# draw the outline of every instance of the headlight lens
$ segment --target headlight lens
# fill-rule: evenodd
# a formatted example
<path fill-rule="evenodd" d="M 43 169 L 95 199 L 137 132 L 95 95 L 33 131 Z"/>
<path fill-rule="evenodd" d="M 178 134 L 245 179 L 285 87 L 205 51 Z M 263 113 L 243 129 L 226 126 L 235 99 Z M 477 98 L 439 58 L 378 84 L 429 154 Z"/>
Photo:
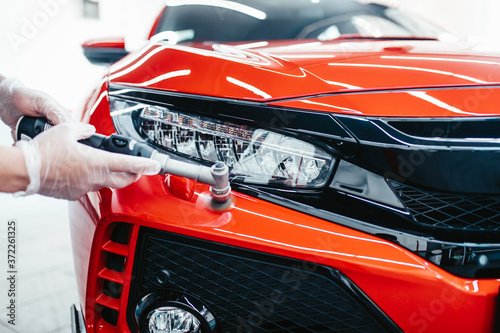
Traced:
<path fill-rule="evenodd" d="M 180 112 L 157 106 L 143 104 L 117 99 L 111 99 L 113 121 L 118 132 L 135 137 L 139 136 L 151 143 L 166 150 L 203 162 L 223 161 L 230 169 L 233 176 L 245 183 L 296 188 L 319 188 L 326 185 L 334 165 L 335 157 L 318 146 L 293 137 L 267 130 L 229 123 L 210 118 Z"/>

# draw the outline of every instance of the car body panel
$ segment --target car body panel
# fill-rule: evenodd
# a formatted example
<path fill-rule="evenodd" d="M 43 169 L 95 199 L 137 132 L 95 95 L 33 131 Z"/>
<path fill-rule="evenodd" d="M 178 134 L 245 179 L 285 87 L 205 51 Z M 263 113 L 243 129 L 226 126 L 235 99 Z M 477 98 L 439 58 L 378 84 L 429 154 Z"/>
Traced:
<path fill-rule="evenodd" d="M 354 43 L 341 41 L 325 43 L 305 41 L 283 43 L 264 42 L 265 48 L 246 49 L 236 45 L 206 44 L 183 45 L 151 44 L 137 54 L 125 58 L 111 67 L 110 83 L 212 96 L 260 101 L 266 101 L 312 95 L 353 91 L 440 87 L 489 85 L 500 82 L 500 63 L 492 56 L 471 54 L 470 45 L 464 44 L 454 52 L 439 52 L 440 41 L 361 41 Z M 147 69 L 140 71 L 134 71 L 139 65 Z"/>
<path fill-rule="evenodd" d="M 82 48 L 112 48 L 125 49 L 125 42 L 124 38 L 106 38 L 108 39 L 103 39 L 93 40 L 87 41 L 82 44 Z"/>
<path fill-rule="evenodd" d="M 93 239 L 94 254 L 101 238 L 95 229 L 106 221 L 122 221 L 274 254 L 296 258 L 330 266 L 340 270 L 356 283 L 365 293 L 406 332 L 419 331 L 491 332 L 494 315 L 493 311 L 500 284 L 498 280 L 474 280 L 458 278 L 436 267 L 410 252 L 385 240 L 242 194 L 234 192 L 235 206 L 223 213 L 210 211 L 205 205 L 208 187 L 200 184 L 195 185 L 195 193 L 189 201 L 169 192 L 161 176 L 144 177 L 135 184 L 120 190 L 103 190 L 73 204 L 72 234 L 80 297 L 83 305 L 91 299 L 95 287 L 87 277 L 92 277 L 93 257 L 89 248 Z M 305 108 L 331 112 L 330 105 L 335 105 L 335 113 L 375 116 L 402 115 L 401 109 L 391 110 L 391 105 L 408 105 L 405 116 L 458 116 L 449 110 L 415 96 L 414 91 L 343 94 L 273 102 L 268 104 L 286 107 Z M 185 47 L 179 49 L 155 45 L 146 52 L 148 60 L 140 57 L 128 66 L 116 65 L 110 75 L 111 82 L 134 86 L 188 92 L 194 78 L 203 79 L 199 76 L 172 77 L 155 83 L 139 84 L 157 77 L 168 66 L 177 71 L 188 56 L 203 59 L 208 56 L 185 52 Z M 95 91 L 87 104 L 81 120 L 93 123 L 101 134 L 112 134 L 114 129 L 109 112 L 107 80 L 103 80 L 101 88 Z M 499 94 L 498 89 L 487 86 L 448 90 L 415 90 L 450 105 L 466 92 L 481 99 L 480 112 L 495 112 L 494 101 Z M 332 86 L 312 75 L 292 76 L 298 80 L 309 80 L 317 83 L 309 92 L 313 95 Z M 225 70 L 242 73 L 241 69 L 256 66 L 226 59 L 222 56 L 219 64 L 227 64 Z M 205 89 L 207 95 L 220 93 L 220 90 L 231 91 L 229 87 L 215 87 L 207 83 L 195 86 L 197 91 Z M 277 87 L 280 97 L 297 94 L 293 83 L 284 87 Z M 237 87 L 225 97 L 253 99 Z M 108 324 L 100 320 L 94 328 L 96 332 L 103 330 Z M 262 72 L 272 76 L 282 76 L 264 66 Z M 141 65 L 155 70 L 133 71 Z M 402 301 L 394 305 L 394 298 L 386 295 L 396 295 Z M 216 76 L 220 68 L 208 70 Z M 438 84 L 453 84 L 445 79 Z M 154 58 L 157 49 L 158 61 Z M 297 67 L 290 65 L 293 72 Z"/>
<path fill-rule="evenodd" d="M 212 212 L 206 205 L 208 186 L 196 183 L 190 195 L 172 194 L 164 184 L 165 180 L 162 176 L 143 177 L 137 183 L 120 190 L 104 189 L 72 204 L 72 235 L 80 298 L 87 317 L 92 314 L 95 294 L 99 287 L 93 279 L 102 260 L 95 257 L 108 224 L 118 221 L 169 231 L 189 236 L 326 265 L 340 270 L 359 286 L 404 332 L 432 332 L 443 331 L 466 332 L 491 332 L 500 281 L 465 279 L 451 275 L 405 249 L 390 242 L 355 230 L 246 195 L 234 192 L 234 207 L 224 212 Z M 477 112 L 495 112 L 494 101 L 499 93 L 497 87 L 476 87 L 456 89 L 423 90 L 346 94 L 339 94 L 268 103 L 276 106 L 314 109 L 331 113 L 330 105 L 335 105 L 334 113 L 374 116 L 402 115 L 402 110 L 391 109 L 391 105 L 408 105 L 404 116 L 458 116 L 440 104 L 417 98 L 413 92 L 426 94 L 445 104 L 450 104 L 466 92 L 480 99 L 481 104 Z M 141 84 L 155 78 L 167 68 L 179 70 L 188 56 L 203 59 L 208 56 L 184 51 L 191 48 L 174 48 L 155 45 L 127 66 L 119 64 L 113 67 L 110 77 L 111 83 L 191 93 L 194 78 L 204 80 L 203 76 L 170 76 L 155 83 Z M 106 77 L 90 98 L 81 119 L 95 125 L 99 133 L 110 134 L 114 132 L 109 110 L 108 82 Z M 254 99 L 239 87 L 214 87 L 207 76 L 205 84 L 195 85 L 197 91 L 205 89 L 207 95 L 230 91 L 223 97 Z M 303 80 L 316 83 L 309 93 L 329 92 L 330 85 L 312 75 L 291 75 L 299 82 Z M 220 57 L 220 65 L 226 64 L 224 70 L 240 73 L 255 66 Z M 101 319 L 94 321 L 90 320 L 87 328 L 89 332 L 103 332 L 116 329 Z M 304 90 L 291 82 L 289 86 L 278 87 L 275 96 L 286 97 Z M 284 74 L 258 67 L 263 73 L 280 78 Z M 123 310 L 117 328 L 127 332 Z M 196 67 L 189 69 L 194 73 L 205 64 L 190 60 Z M 128 293 L 125 289 L 120 307 L 125 309 Z M 218 67 L 208 70 L 215 75 L 220 75 Z M 454 84 L 450 81 L 443 80 L 435 85 Z M 298 66 L 290 65 L 291 71 L 297 70 L 302 73 Z M 134 71 L 135 67 L 150 69 Z M 394 298 L 401 300 L 395 305 Z M 468 113 L 475 110 L 463 109 Z M 489 114 L 476 113 L 485 117 Z M 131 273 L 131 266 L 125 273 Z"/>
<path fill-rule="evenodd" d="M 233 192 L 234 206 L 227 211 L 215 212 L 207 207 L 208 186 L 195 182 L 194 194 L 188 201 L 170 192 L 163 176 L 143 176 L 137 183 L 120 190 L 105 189 L 88 195 L 79 201 L 72 204 L 73 217 L 71 222 L 75 261 L 80 287 L 87 286 L 87 290 L 80 290 L 81 301 L 88 306 L 96 287 L 92 282 L 87 283 L 86 269 L 89 277 L 95 276 L 98 263 L 90 261 L 97 253 L 107 226 L 116 221 L 126 222 L 236 246 L 303 260 L 333 267 L 340 270 L 352 280 L 406 332 L 431 332 L 442 331 L 467 332 L 491 332 L 500 280 L 479 280 L 458 278 L 440 269 L 414 254 L 388 241 L 349 228 L 276 205 L 244 194 Z M 87 119 L 97 127 L 100 132 L 110 131 L 109 104 L 105 85 L 101 88 L 94 93 L 94 103 L 88 103 L 87 111 L 81 119 Z M 89 332 L 105 332 L 109 324 L 101 320 L 88 327 Z M 127 289 L 122 298 L 121 307 L 125 309 L 128 295 Z M 394 305 L 394 296 L 401 301 Z M 87 308 L 86 314 L 90 314 L 93 308 Z M 92 251 L 88 247 L 93 240 Z"/>
<path fill-rule="evenodd" d="M 442 331 L 465 332 L 491 332 L 494 315 L 493 311 L 500 282 L 496 280 L 475 280 L 458 278 L 434 266 L 416 255 L 385 240 L 263 201 L 234 191 L 234 207 L 224 212 L 213 212 L 207 206 L 208 186 L 199 184 L 195 188 L 195 194 L 191 200 L 184 200 L 168 192 L 163 185 L 163 176 L 142 177 L 136 184 L 120 190 L 104 190 L 99 193 L 100 200 L 95 207 L 102 213 L 96 235 L 90 233 L 80 234 L 79 238 L 88 239 L 94 237 L 94 256 L 108 224 L 117 221 L 130 223 L 240 247 L 325 265 L 339 269 L 358 285 L 366 294 L 406 332 L 433 332 Z M 86 221 L 79 220 L 80 224 L 97 227 L 92 220 Z M 127 294 L 123 294 L 121 307 L 126 308 Z M 87 301 L 95 291 L 90 283 Z M 99 266 L 93 262 L 89 273 L 95 273 L 92 266 Z M 400 300 L 395 305 L 394 298 Z"/>
<path fill-rule="evenodd" d="M 268 103 L 271 105 L 292 108 L 313 110 L 348 115 L 372 117 L 397 117 L 452 118 L 475 117 L 495 117 L 500 115 L 498 104 L 500 97 L 500 85 L 492 85 L 488 86 L 458 87 L 452 89 L 408 89 L 350 94 L 334 94 L 327 96 L 294 99 Z"/>

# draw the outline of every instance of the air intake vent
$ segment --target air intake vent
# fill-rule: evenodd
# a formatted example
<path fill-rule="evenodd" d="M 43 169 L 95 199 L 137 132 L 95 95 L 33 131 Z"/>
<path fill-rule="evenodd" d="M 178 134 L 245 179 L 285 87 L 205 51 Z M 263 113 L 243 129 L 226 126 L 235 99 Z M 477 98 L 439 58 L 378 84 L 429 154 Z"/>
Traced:
<path fill-rule="evenodd" d="M 131 230 L 131 225 L 124 223 L 115 223 L 109 226 L 108 238 L 104 240 L 101 249 L 101 257 L 104 264 L 103 267 L 99 267 L 97 276 L 98 278 L 97 285 L 99 289 L 97 293 L 95 301 L 96 305 L 96 312 L 101 314 L 102 319 L 109 324 L 116 326 L 118 319 L 120 308 L 122 292 L 125 279 L 123 273 L 126 269 L 129 252 L 129 246 Z"/>

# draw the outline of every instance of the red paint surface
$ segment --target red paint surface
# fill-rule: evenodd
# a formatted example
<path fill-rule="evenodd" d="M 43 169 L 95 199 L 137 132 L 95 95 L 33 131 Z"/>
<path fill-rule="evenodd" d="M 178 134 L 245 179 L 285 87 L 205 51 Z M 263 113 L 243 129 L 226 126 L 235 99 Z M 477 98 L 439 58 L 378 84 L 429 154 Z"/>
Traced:
<path fill-rule="evenodd" d="M 84 48 L 113 48 L 124 49 L 125 47 L 125 42 L 124 38 L 107 38 L 105 39 L 100 39 L 90 40 L 83 43 L 82 46 Z"/>
<path fill-rule="evenodd" d="M 135 55 L 129 56 L 112 66 L 110 82 L 146 88 L 158 89 L 203 95 L 263 101 L 320 94 L 408 88 L 481 86 L 500 83 L 500 59 L 491 55 L 478 55 L 473 53 L 466 44 L 455 45 L 456 50 L 442 49 L 444 44 L 436 41 L 391 41 L 331 42 L 327 43 L 300 41 L 295 44 L 279 42 L 265 48 L 249 49 L 240 49 L 236 45 L 202 44 L 181 45 L 151 44 Z"/>
<path fill-rule="evenodd" d="M 270 103 L 271 105 L 285 107 L 320 111 L 339 114 L 378 117 L 471 117 L 496 117 L 500 115 L 500 109 L 497 104 L 500 99 L 500 85 L 498 86 L 487 86 L 465 87 L 450 89 L 432 89 L 402 90 L 388 92 L 382 91 L 368 93 L 332 95 L 328 96 L 298 99 Z"/>
<path fill-rule="evenodd" d="M 233 192 L 236 200 L 233 208 L 224 212 L 213 212 L 207 207 L 203 198 L 209 188 L 204 185 L 196 184 L 196 193 L 189 202 L 165 191 L 162 185 L 162 176 L 142 177 L 136 184 L 123 189 L 101 192 L 102 199 L 99 206 L 102 216 L 94 238 L 93 253 L 97 253 L 102 239 L 106 239 L 106 225 L 115 221 L 126 222 L 236 246 L 317 263 L 338 269 L 351 279 L 386 313 L 406 332 L 490 332 L 492 328 L 494 305 L 500 284 L 499 280 L 475 280 L 458 278 L 438 268 L 412 253 L 385 240 L 263 201 Z M 98 286 L 94 284 L 100 258 L 91 257 L 89 271 L 88 296 L 94 295 Z M 125 309 L 128 292 L 127 287 L 122 297 L 121 309 Z M 87 297 L 87 312 L 93 309 L 92 297 Z M 126 327 L 124 311 L 120 311 L 122 321 L 120 327 Z M 133 261 L 133 247 L 132 243 L 129 260 Z M 106 333 L 114 330 L 95 330 Z"/>

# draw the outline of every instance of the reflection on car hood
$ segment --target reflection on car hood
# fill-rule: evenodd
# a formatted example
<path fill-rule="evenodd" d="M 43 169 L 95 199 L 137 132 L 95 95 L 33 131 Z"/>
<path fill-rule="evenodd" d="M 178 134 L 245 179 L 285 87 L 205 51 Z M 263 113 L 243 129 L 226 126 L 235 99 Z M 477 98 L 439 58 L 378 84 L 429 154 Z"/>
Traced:
<path fill-rule="evenodd" d="M 230 98 L 265 101 L 320 94 L 353 91 L 485 85 L 500 82 L 500 55 L 475 52 L 470 44 L 448 44 L 436 41 L 402 40 L 344 40 L 325 43 L 310 41 L 280 42 L 262 42 L 243 45 L 201 44 L 170 45 L 161 43 L 151 44 L 141 51 L 125 58 L 111 67 L 110 82 L 148 88 Z"/>

